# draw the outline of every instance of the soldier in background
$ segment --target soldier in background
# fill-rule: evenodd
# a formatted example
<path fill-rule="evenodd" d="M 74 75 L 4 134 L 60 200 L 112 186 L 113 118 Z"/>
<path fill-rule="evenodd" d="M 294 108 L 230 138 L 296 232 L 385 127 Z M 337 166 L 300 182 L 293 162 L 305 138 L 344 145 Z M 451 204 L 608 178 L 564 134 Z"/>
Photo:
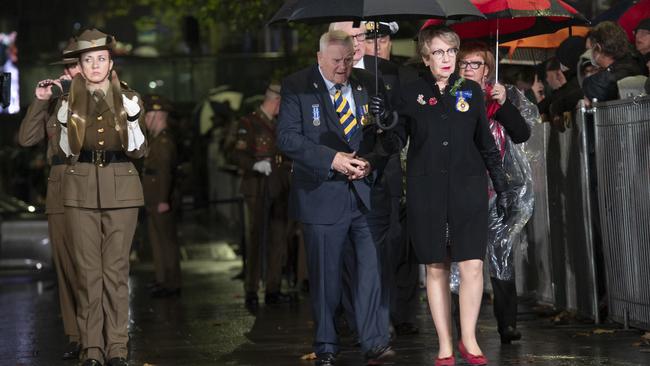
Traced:
<path fill-rule="evenodd" d="M 63 59 L 51 65 L 64 65 L 64 73 L 57 79 L 50 79 L 42 80 L 36 85 L 35 94 L 36 98 L 29 107 L 19 129 L 18 141 L 21 146 L 27 147 L 36 145 L 46 138 L 48 139 L 47 152 L 47 158 L 51 166 L 49 175 L 46 202 L 46 212 L 48 219 L 49 236 L 56 270 L 61 314 L 65 334 L 68 338 L 69 343 L 62 356 L 64 360 L 74 359 L 78 358 L 80 349 L 79 331 L 76 318 L 76 305 L 77 277 L 71 240 L 66 231 L 63 201 L 61 190 L 62 175 L 65 170 L 65 156 L 58 146 L 60 130 L 56 119 L 56 115 L 53 111 L 61 95 L 68 93 L 70 80 L 80 72 L 78 57 L 65 57 L 76 49 L 77 43 L 71 38 L 63 52 Z"/>
<path fill-rule="evenodd" d="M 266 91 L 264 100 L 259 109 L 243 117 L 239 122 L 232 161 L 244 172 L 240 190 L 246 201 L 250 219 L 250 238 L 246 252 L 246 262 L 244 286 L 246 294 L 246 305 L 253 308 L 259 304 L 257 294 L 262 271 L 262 259 L 266 258 L 266 284 L 265 303 L 270 305 L 290 302 L 290 297 L 280 291 L 281 283 L 282 267 L 287 250 L 288 232 L 288 199 L 290 172 L 291 165 L 276 147 L 276 118 L 279 112 L 280 100 L 280 85 L 271 84 Z"/>
<path fill-rule="evenodd" d="M 398 22 L 378 22 L 377 25 L 378 29 L 375 32 L 375 22 L 366 22 L 365 25 L 366 32 L 365 45 L 365 54 L 371 56 L 375 56 L 375 38 L 377 38 L 377 56 L 385 60 L 391 60 L 392 41 L 391 37 L 397 33 L 399 29 Z"/>
<path fill-rule="evenodd" d="M 174 170 L 177 164 L 177 151 L 175 141 L 168 128 L 168 117 L 172 109 L 171 102 L 158 95 L 146 95 L 143 100 L 146 112 L 145 121 L 149 136 L 149 146 L 148 153 L 144 160 L 142 178 L 149 239 L 151 245 L 155 272 L 155 284 L 151 290 L 151 297 L 167 297 L 180 295 L 181 279 L 179 252 L 175 219 L 175 209 L 172 198 L 174 190 Z"/>

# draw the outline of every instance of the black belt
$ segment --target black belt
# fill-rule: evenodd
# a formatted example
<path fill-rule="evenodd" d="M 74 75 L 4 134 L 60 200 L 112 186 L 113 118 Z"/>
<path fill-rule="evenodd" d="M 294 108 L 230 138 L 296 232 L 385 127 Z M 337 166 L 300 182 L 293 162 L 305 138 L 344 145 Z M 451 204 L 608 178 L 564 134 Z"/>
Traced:
<path fill-rule="evenodd" d="M 82 150 L 79 155 L 78 162 L 92 163 L 98 166 L 104 166 L 113 163 L 126 162 L 130 161 L 129 159 L 123 151 L 117 151 L 95 150 L 90 151 L 88 150 Z"/>

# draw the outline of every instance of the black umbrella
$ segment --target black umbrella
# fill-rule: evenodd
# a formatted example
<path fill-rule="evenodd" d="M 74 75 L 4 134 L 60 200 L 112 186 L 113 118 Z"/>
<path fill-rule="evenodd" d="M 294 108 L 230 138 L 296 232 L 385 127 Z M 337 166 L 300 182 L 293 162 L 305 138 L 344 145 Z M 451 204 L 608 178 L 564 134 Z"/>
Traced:
<path fill-rule="evenodd" d="M 469 0 L 327 0 L 288 0 L 273 17 L 268 24 L 283 22 L 322 23 L 342 21 L 386 21 L 407 20 L 429 18 L 448 18 L 456 19 L 469 16 L 485 17 Z"/>
<path fill-rule="evenodd" d="M 378 32 L 379 28 L 377 22 L 384 21 L 430 18 L 459 19 L 469 17 L 485 18 L 485 16 L 468 0 L 287 0 L 269 22 L 269 24 L 284 22 L 298 22 L 314 24 L 343 21 L 375 21 L 374 31 Z M 375 94 L 378 94 L 377 45 L 377 37 L 375 37 Z"/>

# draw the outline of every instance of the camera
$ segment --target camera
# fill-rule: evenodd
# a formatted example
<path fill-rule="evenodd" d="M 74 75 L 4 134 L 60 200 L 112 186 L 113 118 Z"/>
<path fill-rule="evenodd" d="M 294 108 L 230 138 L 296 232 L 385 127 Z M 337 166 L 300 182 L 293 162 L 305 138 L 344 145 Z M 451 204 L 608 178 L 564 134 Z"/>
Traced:
<path fill-rule="evenodd" d="M 11 91 L 11 73 L 2 73 L 0 76 L 0 107 L 4 108 L 8 107 L 10 103 Z"/>

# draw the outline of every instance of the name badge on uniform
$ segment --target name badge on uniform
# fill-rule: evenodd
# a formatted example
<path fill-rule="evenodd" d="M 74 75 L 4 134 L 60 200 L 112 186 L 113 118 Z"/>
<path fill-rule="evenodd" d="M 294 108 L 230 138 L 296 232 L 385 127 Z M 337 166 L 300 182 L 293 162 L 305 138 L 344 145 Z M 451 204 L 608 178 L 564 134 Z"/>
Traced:
<path fill-rule="evenodd" d="M 313 124 L 316 128 L 317 127 L 320 125 L 320 108 L 319 104 L 313 104 L 312 106 L 312 110 Z"/>
<path fill-rule="evenodd" d="M 471 90 L 469 91 L 456 91 L 456 109 L 461 112 L 467 112 L 469 109 L 469 103 L 466 101 L 472 97 L 472 93 Z"/>

